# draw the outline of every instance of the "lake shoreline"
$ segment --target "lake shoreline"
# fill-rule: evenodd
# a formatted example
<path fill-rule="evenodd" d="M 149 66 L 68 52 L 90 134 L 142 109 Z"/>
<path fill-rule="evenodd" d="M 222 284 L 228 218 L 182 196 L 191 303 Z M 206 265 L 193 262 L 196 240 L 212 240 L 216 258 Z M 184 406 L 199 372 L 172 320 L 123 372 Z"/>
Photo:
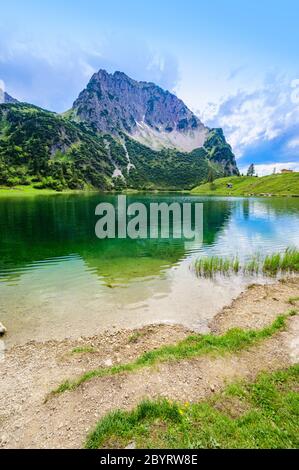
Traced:
<path fill-rule="evenodd" d="M 0 383 L 0 413 L 3 427 L 0 447 L 42 448 L 81 447 L 89 428 L 93 427 L 99 418 L 115 408 L 130 409 L 144 396 L 151 398 L 162 395 L 170 399 L 194 401 L 206 398 L 223 388 L 226 381 L 230 382 L 238 378 L 253 380 L 261 370 L 275 371 L 299 361 L 298 338 L 298 315 L 288 319 L 287 329 L 249 349 L 232 356 L 206 355 L 198 359 L 188 359 L 177 362 L 165 363 L 157 368 L 148 368 L 136 374 L 124 373 L 115 376 L 92 379 L 76 389 L 51 398 L 45 403 L 45 397 L 66 379 L 75 379 L 89 370 L 132 362 L 145 353 L 169 344 L 177 344 L 193 332 L 180 325 L 152 325 L 134 330 L 122 330 L 86 338 L 80 337 L 76 340 L 50 341 L 42 342 L 30 341 L 23 345 L 12 347 L 5 352 Z M 239 327 L 245 330 L 260 329 L 268 326 L 281 314 L 298 307 L 297 300 L 299 293 L 299 276 L 278 281 L 273 284 L 250 286 L 228 306 L 222 309 L 210 323 L 211 331 L 216 335 L 222 334 L 231 328 Z M 33 431 L 38 428 L 39 434 Z"/>
<path fill-rule="evenodd" d="M 283 313 L 279 307 L 279 302 L 278 298 L 274 297 L 270 299 L 272 292 L 283 296 L 282 302 L 294 297 L 293 285 L 298 292 L 299 298 L 299 275 L 293 274 L 292 276 L 279 279 L 269 283 L 252 283 L 246 286 L 242 289 L 241 293 L 231 300 L 228 305 L 224 305 L 212 318 L 208 323 L 208 328 L 212 334 L 222 334 L 232 328 L 258 329 L 266 325 L 273 320 L 279 312 Z M 134 328 L 118 328 L 115 326 L 91 336 L 82 335 L 66 337 L 61 339 L 48 339 L 42 340 L 34 339 L 19 344 L 11 343 L 7 351 L 12 352 L 15 350 L 34 346 L 38 348 L 44 347 L 64 350 L 66 345 L 69 350 L 84 343 L 87 347 L 92 346 L 95 341 L 100 343 L 109 338 L 107 343 L 116 343 L 116 347 L 119 348 L 119 342 L 125 337 L 129 338 L 136 335 L 137 339 L 143 338 L 143 342 L 146 349 L 150 348 L 150 343 L 147 343 L 147 337 L 154 333 L 159 335 L 163 331 L 162 338 L 158 341 L 154 340 L 155 347 L 159 347 L 168 339 L 173 339 L 173 336 L 184 337 L 188 334 L 201 333 L 183 324 L 173 323 L 169 322 L 157 322 L 143 325 Z M 263 304 L 262 311 L 256 316 L 252 316 L 250 308 L 254 306 L 256 302 Z M 268 312 L 269 305 L 273 312 L 270 316 Z M 3 341 L 9 332 L 2 336 Z M 288 306 L 293 305 L 288 301 Z M 238 315 L 234 317 L 232 313 Z M 239 314 L 242 310 L 242 316 Z"/>

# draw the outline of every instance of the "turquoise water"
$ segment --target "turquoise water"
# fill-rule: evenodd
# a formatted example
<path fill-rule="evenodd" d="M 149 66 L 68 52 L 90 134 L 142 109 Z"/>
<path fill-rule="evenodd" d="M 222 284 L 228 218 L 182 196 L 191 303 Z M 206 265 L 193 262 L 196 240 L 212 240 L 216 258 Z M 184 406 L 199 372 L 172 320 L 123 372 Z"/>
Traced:
<path fill-rule="evenodd" d="M 147 205 L 151 202 L 202 202 L 204 206 L 204 221 L 203 244 L 186 244 L 180 239 L 161 240 L 99 239 L 95 237 L 95 206 L 102 201 L 116 203 L 116 195 L 84 194 L 61 195 L 47 196 L 0 198 L 0 319 L 9 329 L 8 342 L 22 342 L 28 339 L 60 338 L 68 336 L 88 335 L 111 328 L 135 327 L 146 323 L 161 322 L 181 323 L 196 329 L 205 330 L 209 320 L 219 308 L 230 301 L 244 286 L 244 280 L 197 280 L 190 268 L 191 261 L 201 254 L 216 254 L 221 255 L 238 254 L 240 258 L 259 252 L 264 253 L 282 250 L 288 246 L 299 246 L 299 200 L 295 198 L 274 199 L 218 198 L 160 194 L 127 196 L 128 202 L 142 202 Z"/>

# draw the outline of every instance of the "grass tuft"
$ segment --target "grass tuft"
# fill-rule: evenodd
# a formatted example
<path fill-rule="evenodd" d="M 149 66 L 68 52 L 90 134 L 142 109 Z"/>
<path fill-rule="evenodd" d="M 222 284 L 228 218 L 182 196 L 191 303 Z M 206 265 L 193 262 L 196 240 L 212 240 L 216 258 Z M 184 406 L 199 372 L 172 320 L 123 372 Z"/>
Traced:
<path fill-rule="evenodd" d="M 129 436 L 134 429 L 141 423 L 146 421 L 151 423 L 158 419 L 175 423 L 180 423 L 182 420 L 179 407 L 176 403 L 172 403 L 164 399 L 164 400 L 153 401 L 145 400 L 140 403 L 135 410 L 128 412 L 118 410 L 111 413 L 101 420 L 94 431 L 89 436 L 89 437 L 85 447 L 91 449 L 98 448 L 100 443 L 108 436 L 110 437 L 116 434 L 120 436 Z"/>
<path fill-rule="evenodd" d="M 144 333 L 138 332 L 139 331 L 135 332 L 129 337 L 128 342 L 129 343 L 133 344 L 138 342 L 139 338 L 140 340 L 144 335 Z"/>
<path fill-rule="evenodd" d="M 202 258 L 196 261 L 195 266 L 196 271 L 198 275 L 205 277 L 213 277 L 217 273 L 224 275 L 228 275 L 231 272 L 238 273 L 240 268 L 240 264 L 238 258 L 234 258 L 230 259 L 216 256 L 211 256 L 213 257 Z"/>
<path fill-rule="evenodd" d="M 95 353 L 96 351 L 93 347 L 89 346 L 84 346 L 80 347 L 77 347 L 71 350 L 72 354 L 76 354 L 91 353 Z"/>
<path fill-rule="evenodd" d="M 194 266 L 196 274 L 201 277 L 213 277 L 217 274 L 228 275 L 241 273 L 245 275 L 257 275 L 261 274 L 269 276 L 275 276 L 279 274 L 292 273 L 299 273 L 299 251 L 295 248 L 287 248 L 284 253 L 276 253 L 263 257 L 256 255 L 249 259 L 242 265 L 237 257 L 227 258 L 216 256 L 206 257 L 196 260 Z"/>

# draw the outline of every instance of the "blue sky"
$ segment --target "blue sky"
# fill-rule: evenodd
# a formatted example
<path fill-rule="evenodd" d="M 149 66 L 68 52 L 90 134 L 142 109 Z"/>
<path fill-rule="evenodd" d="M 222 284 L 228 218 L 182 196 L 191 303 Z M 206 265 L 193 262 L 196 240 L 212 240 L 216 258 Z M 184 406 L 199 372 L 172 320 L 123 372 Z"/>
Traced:
<path fill-rule="evenodd" d="M 242 170 L 252 161 L 257 164 L 260 173 L 271 172 L 273 166 L 299 168 L 299 65 L 298 56 L 299 34 L 299 4 L 297 0 L 243 0 L 215 0 L 211 2 L 199 0 L 152 0 L 148 2 L 133 0 L 122 1 L 82 0 L 25 0 L 12 0 L 1 3 L 0 20 L 0 80 L 4 81 L 8 92 L 17 98 L 59 112 L 69 108 L 94 71 L 105 67 L 108 71 L 121 70 L 136 79 L 153 81 L 175 93 L 210 126 L 222 126 L 237 156 L 239 165 Z"/>

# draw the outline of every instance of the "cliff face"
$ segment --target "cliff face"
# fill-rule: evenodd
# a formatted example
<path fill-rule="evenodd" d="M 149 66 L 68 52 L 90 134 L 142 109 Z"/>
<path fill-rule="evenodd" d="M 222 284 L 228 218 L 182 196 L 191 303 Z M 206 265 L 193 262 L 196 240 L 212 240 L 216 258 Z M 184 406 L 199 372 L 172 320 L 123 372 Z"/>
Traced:
<path fill-rule="evenodd" d="M 237 167 L 236 161 L 230 145 L 226 141 L 223 131 L 222 128 L 210 129 L 204 144 L 204 148 L 206 149 L 209 154 L 209 157 L 211 161 L 219 165 L 223 168 L 224 172 L 227 176 L 232 175 L 239 175 L 239 171 Z"/>

